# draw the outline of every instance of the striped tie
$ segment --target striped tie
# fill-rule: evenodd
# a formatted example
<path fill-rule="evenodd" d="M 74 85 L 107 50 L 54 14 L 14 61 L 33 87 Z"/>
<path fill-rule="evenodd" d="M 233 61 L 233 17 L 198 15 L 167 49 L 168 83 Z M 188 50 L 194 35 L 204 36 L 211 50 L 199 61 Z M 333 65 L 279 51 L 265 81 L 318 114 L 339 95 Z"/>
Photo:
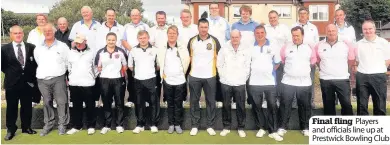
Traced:
<path fill-rule="evenodd" d="M 18 50 L 18 60 L 23 67 L 24 65 L 24 58 L 21 48 L 21 44 L 17 44 Z"/>

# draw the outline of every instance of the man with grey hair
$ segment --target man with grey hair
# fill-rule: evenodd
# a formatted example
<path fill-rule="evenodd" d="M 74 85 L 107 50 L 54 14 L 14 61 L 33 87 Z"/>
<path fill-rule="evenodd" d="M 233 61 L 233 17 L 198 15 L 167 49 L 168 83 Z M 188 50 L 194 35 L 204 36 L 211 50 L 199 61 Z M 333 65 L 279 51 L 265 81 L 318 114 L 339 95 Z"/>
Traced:
<path fill-rule="evenodd" d="M 71 41 L 69 40 L 70 30 L 68 27 L 68 22 L 66 18 L 64 17 L 60 17 L 57 21 L 57 26 L 58 28 L 55 34 L 55 38 L 60 41 L 66 44 L 70 49 L 71 45 Z"/>
<path fill-rule="evenodd" d="M 37 65 L 38 65 L 36 73 L 37 80 L 39 89 L 42 94 L 44 102 L 44 108 L 43 106 L 44 116 L 44 122 L 45 124 L 41 132 L 40 136 L 45 136 L 53 129 L 55 121 L 55 114 L 53 104 L 53 99 L 55 99 L 57 103 L 58 121 L 58 125 L 59 135 L 65 135 L 66 126 L 69 122 L 69 111 L 68 104 L 67 89 L 65 80 L 65 76 L 68 52 L 69 52 L 69 48 L 66 44 L 55 39 L 54 34 L 56 30 L 54 26 L 49 23 L 43 27 L 43 31 L 45 38 L 44 42 L 37 46 L 37 47 L 34 51 L 34 55 Z"/>

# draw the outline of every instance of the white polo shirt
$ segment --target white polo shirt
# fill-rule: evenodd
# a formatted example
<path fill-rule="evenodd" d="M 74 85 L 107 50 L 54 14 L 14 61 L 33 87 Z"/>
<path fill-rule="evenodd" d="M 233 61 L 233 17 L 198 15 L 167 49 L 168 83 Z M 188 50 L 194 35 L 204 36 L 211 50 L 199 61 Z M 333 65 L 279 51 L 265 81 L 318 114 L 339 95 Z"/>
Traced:
<path fill-rule="evenodd" d="M 109 79 L 119 78 L 123 77 L 122 71 L 122 67 L 125 66 L 127 66 L 127 57 L 126 52 L 122 49 L 118 47 L 116 47 L 112 53 L 108 52 L 107 48 L 105 47 L 98 51 L 95 59 L 95 63 L 96 65 L 96 62 L 98 67 L 102 67 L 102 69 L 100 73 L 100 78 L 111 78 Z"/>
<path fill-rule="evenodd" d="M 354 60 L 355 58 L 355 51 L 352 45 L 348 42 L 341 41 L 337 41 L 333 46 L 329 44 L 326 40 L 322 40 L 316 45 L 315 49 L 320 68 L 320 79 L 327 80 L 349 79 L 349 73 L 348 60 Z"/>
<path fill-rule="evenodd" d="M 216 76 L 217 72 L 216 68 L 217 55 L 221 47 L 220 43 L 218 41 L 214 36 L 208 35 L 208 37 L 204 40 L 201 39 L 199 35 L 192 37 L 189 41 L 189 49 L 191 60 L 191 69 L 190 74 L 192 77 L 201 78 L 211 78 Z"/>
<path fill-rule="evenodd" d="M 168 27 L 169 26 L 165 25 L 162 27 L 155 26 L 151 28 L 149 32 L 150 32 L 150 38 L 149 42 L 153 45 L 158 48 L 163 48 L 165 44 L 166 45 L 168 38 L 167 33 Z"/>
<path fill-rule="evenodd" d="M 229 39 L 230 41 L 230 27 L 228 21 L 222 17 L 218 16 L 217 17 L 213 17 L 209 16 L 207 19 L 209 22 L 209 34 L 210 34 L 216 37 L 221 44 L 225 44 Z"/>
<path fill-rule="evenodd" d="M 135 47 L 139 43 L 137 37 L 138 32 L 142 30 L 145 30 L 149 32 L 149 26 L 145 23 L 141 21 L 137 24 L 131 23 L 126 24 L 124 27 L 124 33 L 122 39 L 123 40 L 127 41 L 127 42 L 131 47 Z"/>
<path fill-rule="evenodd" d="M 249 78 L 250 68 L 251 59 L 250 50 L 247 45 L 243 44 L 240 44 L 237 50 L 238 51 L 235 51 L 231 43 L 231 41 L 228 41 L 224 47 L 224 48 L 219 51 L 218 55 L 217 64 L 220 81 L 223 84 L 231 86 L 236 86 L 245 85 L 248 78 Z"/>
<path fill-rule="evenodd" d="M 124 32 L 124 27 L 122 25 L 115 21 L 113 26 L 110 29 L 106 24 L 106 22 L 103 22 L 100 28 L 98 28 L 96 38 L 96 48 L 100 49 L 105 47 L 107 42 L 106 37 L 109 32 L 112 32 L 116 34 L 117 38 L 116 46 L 122 48 L 121 39 L 122 41 L 122 36 Z"/>
<path fill-rule="evenodd" d="M 271 85 L 275 85 L 276 75 L 275 77 L 274 68 L 275 64 L 279 64 L 281 62 L 280 53 L 280 49 L 274 48 L 279 46 L 274 43 L 272 43 L 267 39 L 265 44 L 263 46 L 259 46 L 256 41 L 256 44 L 250 50 L 252 62 L 251 63 L 251 74 L 249 84 L 251 85 L 260 86 Z"/>
<path fill-rule="evenodd" d="M 281 82 L 284 84 L 295 86 L 311 86 L 312 84 L 311 78 L 310 76 L 311 68 L 311 64 L 315 64 L 317 60 L 316 61 L 316 57 L 315 50 L 307 44 L 303 44 L 297 45 L 291 43 L 286 45 L 281 49 L 281 58 L 284 64 L 284 72 L 283 77 Z"/>
<path fill-rule="evenodd" d="M 137 45 L 130 51 L 129 56 L 128 63 L 128 67 L 133 67 L 133 71 L 135 72 L 134 77 L 135 79 L 140 80 L 145 80 L 150 79 L 156 77 L 156 65 L 158 65 L 156 61 L 157 53 L 157 48 L 152 46 L 150 43 L 149 45 L 146 49 L 140 48 L 140 45 Z"/>
<path fill-rule="evenodd" d="M 335 25 L 337 26 L 338 32 L 338 37 L 339 35 L 338 39 L 341 41 L 345 41 L 344 40 L 354 43 L 356 42 L 356 34 L 353 26 L 348 23 L 345 22 L 344 27 L 342 28 L 337 25 L 337 22 Z"/>
<path fill-rule="evenodd" d="M 70 51 L 68 46 L 64 43 L 57 40 L 55 40 L 53 44 L 50 46 L 48 46 L 43 42 L 34 49 L 34 57 L 38 65 L 36 75 L 37 78 L 40 79 L 48 80 L 53 78 L 56 77 L 64 75 L 67 69 L 67 59 L 69 51 Z"/>
<path fill-rule="evenodd" d="M 79 50 L 75 48 L 72 48 L 68 54 L 68 65 L 69 77 L 68 75 L 69 80 L 68 84 L 71 86 L 93 86 L 95 85 L 95 81 L 97 70 L 95 64 L 94 66 L 95 53 L 88 47 L 83 50 Z"/>
<path fill-rule="evenodd" d="M 163 67 L 164 67 L 164 75 L 163 77 L 167 84 L 173 85 L 177 85 L 184 84 L 186 81 L 185 75 L 183 71 L 183 68 L 177 47 L 177 43 L 176 46 L 172 48 L 170 48 L 168 44 L 165 58 L 165 66 L 160 66 Z"/>
<path fill-rule="evenodd" d="M 101 25 L 100 23 L 94 20 L 92 20 L 92 24 L 88 27 L 84 22 L 84 20 L 83 20 L 76 22 L 73 26 L 69 35 L 69 40 L 74 41 L 75 38 L 78 33 L 83 34 L 85 37 L 86 35 L 87 45 L 95 52 L 102 48 L 97 48 L 96 45 L 97 41 L 96 40 L 97 32 Z"/>
<path fill-rule="evenodd" d="M 364 38 L 361 40 L 357 42 L 357 50 L 356 59 L 359 63 L 358 64 L 357 71 L 364 74 L 372 74 L 383 73 L 387 72 L 387 67 L 385 62 L 386 60 L 390 60 L 390 45 L 388 41 L 378 36 L 376 36 L 375 40 L 371 41 L 368 40 Z"/>
<path fill-rule="evenodd" d="M 288 42 L 292 42 L 291 31 L 291 29 L 287 27 L 289 26 L 283 24 L 279 24 L 275 26 L 269 25 L 271 24 L 267 24 L 263 27 L 265 27 L 267 34 L 267 38 L 272 41 L 277 41 L 272 43 L 279 46 L 278 47 L 279 51 L 281 47 L 288 43 Z"/>
<path fill-rule="evenodd" d="M 190 24 L 189 26 L 185 27 L 182 25 L 178 25 L 179 34 L 178 38 L 180 43 L 182 44 L 186 44 L 186 46 L 189 42 L 189 39 L 197 35 L 198 35 L 198 26 L 194 24 Z"/>
<path fill-rule="evenodd" d="M 303 28 L 304 30 L 304 36 L 303 43 L 306 44 L 313 45 L 313 46 L 319 42 L 319 35 L 317 27 L 313 24 L 308 21 L 307 23 L 303 25 L 298 22 L 291 27 L 299 26 Z"/>
<path fill-rule="evenodd" d="M 27 42 L 30 43 L 34 44 L 36 46 L 43 44 L 42 43 L 45 39 L 44 35 L 43 34 L 43 30 L 40 30 L 39 27 L 36 27 L 36 28 L 30 31 L 28 35 Z"/>

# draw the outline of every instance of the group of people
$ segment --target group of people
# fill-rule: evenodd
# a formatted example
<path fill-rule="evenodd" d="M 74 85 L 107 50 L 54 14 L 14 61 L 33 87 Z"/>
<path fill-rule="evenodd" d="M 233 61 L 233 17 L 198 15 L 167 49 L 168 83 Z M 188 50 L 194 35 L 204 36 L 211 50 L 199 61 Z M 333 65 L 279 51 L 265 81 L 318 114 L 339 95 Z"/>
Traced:
<path fill-rule="evenodd" d="M 341 115 L 353 115 L 351 100 L 350 74 L 356 74 L 357 115 L 368 115 L 368 97 L 372 96 L 374 108 L 374 115 L 386 115 L 387 78 L 385 73 L 390 62 L 390 43 L 375 34 L 375 23 L 369 19 L 362 24 L 364 38 L 356 43 L 354 27 L 344 21 L 346 13 L 342 10 L 335 11 L 336 23 L 326 26 L 326 39 L 320 42 L 317 27 L 308 21 L 309 10 L 305 8 L 299 9 L 299 20 L 291 29 L 278 21 L 279 12 L 273 11 L 268 12 L 269 24 L 259 24 L 251 19 L 252 11 L 251 7 L 244 5 L 240 8 L 241 20 L 231 25 L 219 14 L 219 4 L 209 4 L 210 16 L 199 20 L 197 24 L 193 24 L 191 12 L 187 9 L 182 10 L 180 16 L 182 23 L 178 26 L 166 24 L 166 14 L 162 10 L 156 13 L 157 25 L 151 28 L 141 21 L 141 12 L 134 8 L 129 14 L 132 22 L 123 26 L 115 20 L 116 14 L 114 9 L 106 9 L 106 21 L 101 24 L 93 19 L 92 9 L 86 5 L 81 9 L 82 19 L 69 30 L 66 18 L 59 18 L 57 22 L 58 30 L 47 19 L 46 15 L 36 15 L 38 27 L 30 32 L 27 42 L 23 42 L 23 29 L 16 25 L 10 28 L 11 42 L 1 48 L 1 69 L 5 74 L 5 83 L 7 107 L 6 121 L 7 133 L 5 141 L 13 138 L 17 129 L 16 122 L 19 99 L 21 104 L 22 133 L 37 134 L 31 127 L 31 111 L 42 96 L 44 107 L 44 126 L 39 135 L 46 136 L 55 126 L 55 116 L 53 103 L 55 99 L 58 116 L 58 131 L 60 135 L 78 133 L 83 127 L 83 106 L 86 111 L 88 134 L 94 134 L 96 118 L 95 107 L 102 106 L 104 111 L 104 126 L 99 133 L 104 134 L 111 130 L 112 110 L 112 102 L 116 109 L 115 125 L 118 133 L 124 132 L 124 106 L 134 107 L 138 123 L 132 133 L 137 134 L 145 130 L 147 117 L 151 119 L 150 131 L 157 134 L 160 117 L 160 99 L 161 91 L 168 106 L 167 110 L 169 127 L 167 133 L 183 133 L 181 126 L 184 116 L 183 101 L 187 100 L 187 84 L 189 89 L 190 112 L 192 127 L 190 131 L 191 136 L 197 135 L 201 116 L 199 101 L 203 89 L 206 102 L 207 131 L 209 135 L 216 135 L 214 127 L 217 106 L 222 107 L 222 121 L 224 128 L 219 135 L 224 136 L 230 133 L 232 117 L 231 109 L 236 108 L 239 137 L 247 136 L 244 130 L 246 121 L 245 100 L 251 105 L 258 131 L 255 137 L 263 137 L 268 131 L 269 137 L 281 142 L 288 126 L 292 107 L 297 106 L 299 115 L 300 128 L 305 136 L 310 135 L 308 131 L 314 93 L 313 84 L 316 65 L 319 69 L 322 97 L 325 115 L 336 115 L 335 102 L 336 95 L 342 107 Z M 69 114 L 68 88 L 70 93 L 70 101 L 75 111 Z M 66 127 L 71 116 L 73 128 L 66 132 Z M 126 87 L 130 98 L 125 102 Z M 97 102 L 101 96 L 102 104 Z"/>

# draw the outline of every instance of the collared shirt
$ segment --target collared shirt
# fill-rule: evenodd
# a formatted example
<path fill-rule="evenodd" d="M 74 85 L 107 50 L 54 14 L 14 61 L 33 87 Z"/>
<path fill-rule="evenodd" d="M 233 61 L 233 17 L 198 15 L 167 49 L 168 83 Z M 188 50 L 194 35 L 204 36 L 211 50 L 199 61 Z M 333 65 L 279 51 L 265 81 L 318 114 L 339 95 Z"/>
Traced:
<path fill-rule="evenodd" d="M 84 23 L 84 19 L 80 21 L 76 22 L 73 26 L 69 36 L 69 40 L 74 41 L 75 37 L 76 39 L 76 34 L 80 33 L 86 36 L 87 44 L 90 48 L 96 52 L 102 48 L 96 48 L 96 42 L 97 31 L 101 26 L 102 25 L 98 22 L 94 20 L 92 20 L 92 24 L 89 26 L 88 26 Z"/>
<path fill-rule="evenodd" d="M 26 63 L 26 53 L 25 46 L 24 42 L 23 42 L 19 43 L 20 44 L 21 44 L 21 49 L 24 60 L 24 64 Z M 16 41 L 12 41 L 12 43 L 14 50 L 16 58 L 17 60 L 18 58 L 18 54 L 19 56 L 18 49 L 17 45 L 18 43 L 14 42 Z M 24 69 L 24 65 L 22 66 Z"/>
<path fill-rule="evenodd" d="M 38 66 L 36 74 L 36 78 L 41 79 L 48 80 L 65 74 L 67 66 L 67 59 L 69 50 L 68 46 L 64 43 L 57 40 L 55 40 L 51 46 L 48 46 L 44 41 L 34 49 L 34 57 Z"/>
<path fill-rule="evenodd" d="M 357 42 L 357 50 L 356 59 L 359 63 L 358 64 L 357 71 L 364 74 L 370 74 L 383 73 L 387 72 L 387 67 L 385 62 L 386 60 L 390 60 L 390 45 L 388 41 L 378 36 L 376 36 L 375 40 L 371 41 L 370 41 L 365 38 Z"/>
<path fill-rule="evenodd" d="M 131 47 L 135 47 L 139 43 L 137 37 L 138 32 L 142 30 L 145 30 L 149 32 L 149 26 L 145 23 L 141 21 L 137 24 L 131 23 L 126 24 L 124 27 L 124 33 L 122 39 L 123 40 L 127 41 L 127 42 Z"/>
<path fill-rule="evenodd" d="M 191 61 L 191 68 L 190 75 L 197 78 L 211 78 L 217 75 L 216 65 L 217 55 L 221 47 L 220 43 L 219 43 L 218 39 L 213 36 L 209 35 L 208 36 L 205 40 L 202 40 L 199 35 L 196 35 L 189 40 L 188 49 L 190 53 Z"/>
<path fill-rule="evenodd" d="M 122 72 L 122 68 L 123 66 L 127 66 L 127 56 L 126 52 L 122 49 L 118 47 L 115 47 L 114 51 L 112 53 L 108 52 L 108 50 L 106 46 L 98 51 L 95 60 L 95 65 L 97 64 L 98 67 L 102 67 L 102 69 L 100 73 L 100 78 L 119 78 L 123 77 Z"/>
<path fill-rule="evenodd" d="M 71 45 L 71 41 L 69 40 L 70 30 L 68 28 L 64 31 L 66 32 L 62 32 L 59 28 L 55 33 L 55 38 L 60 41 L 66 44 L 67 44 L 67 45 L 70 49 Z"/>
<path fill-rule="evenodd" d="M 319 36 L 317 27 L 313 24 L 308 21 L 306 24 L 301 24 L 298 22 L 291 27 L 299 26 L 303 28 L 304 30 L 304 34 L 303 43 L 305 44 L 314 45 L 318 43 L 319 41 Z"/>
<path fill-rule="evenodd" d="M 312 84 L 311 78 L 310 75 L 311 69 L 311 65 L 316 63 L 317 61 L 315 51 L 307 44 L 303 44 L 297 45 L 293 44 L 289 44 L 284 46 L 281 50 L 281 57 L 282 61 L 284 64 L 284 72 L 283 77 L 281 82 L 284 84 L 295 86 L 311 86 Z"/>
<path fill-rule="evenodd" d="M 168 46 L 170 45 L 168 43 L 167 45 L 167 49 L 165 59 L 165 66 L 160 66 L 163 67 L 164 67 L 163 77 L 167 84 L 173 85 L 177 85 L 184 84 L 186 81 L 185 75 L 183 71 L 183 68 L 181 60 L 179 55 L 177 43 L 173 48 Z"/>
<path fill-rule="evenodd" d="M 337 25 L 337 23 L 334 24 L 337 26 L 338 32 L 339 37 L 338 37 L 340 41 L 342 41 L 346 40 L 350 42 L 355 43 L 356 41 L 356 36 L 355 31 L 353 26 L 346 22 L 345 22 L 343 27 L 342 28 Z"/>
<path fill-rule="evenodd" d="M 68 84 L 71 86 L 93 86 L 95 85 L 95 81 L 97 70 L 95 64 L 94 66 L 94 61 L 95 57 L 94 53 L 87 45 L 85 49 L 80 51 L 76 48 L 72 48 L 69 53 L 68 56 L 68 65 L 69 77 L 68 75 L 69 80 Z"/>
<path fill-rule="evenodd" d="M 249 84 L 252 85 L 260 86 L 269 85 L 275 85 L 276 78 L 274 71 L 274 66 L 275 64 L 279 64 L 281 62 L 280 53 L 279 49 L 278 49 L 274 47 L 278 47 L 277 42 L 272 42 L 267 39 L 265 44 L 262 46 L 260 46 L 256 43 L 250 50 L 252 62 L 251 63 L 251 74 Z"/>
<path fill-rule="evenodd" d="M 128 64 L 129 67 L 133 67 L 134 77 L 136 79 L 141 80 L 145 80 L 156 77 L 156 65 L 158 65 L 158 63 L 156 63 L 157 52 L 157 48 L 152 46 L 150 43 L 146 49 L 141 48 L 139 44 L 130 50 Z"/>
<path fill-rule="evenodd" d="M 219 16 L 215 17 L 210 17 L 206 19 L 209 21 L 209 34 L 210 34 L 216 37 L 220 43 L 225 44 L 229 39 L 230 41 L 230 27 L 228 21 L 222 17 Z"/>
<path fill-rule="evenodd" d="M 292 40 L 292 38 L 290 30 L 287 25 L 281 24 L 276 25 L 275 27 L 269 24 L 266 24 L 265 27 L 267 34 L 267 38 L 272 41 L 276 41 L 272 44 L 277 44 L 279 48 L 278 47 L 279 51 L 281 47 L 289 42 L 293 41 Z"/>
<path fill-rule="evenodd" d="M 234 49 L 230 41 L 228 41 L 224 47 L 218 54 L 217 63 L 218 71 L 221 83 L 227 85 L 232 86 L 236 86 L 245 85 L 248 78 L 249 78 L 250 68 L 251 59 L 249 46 L 242 44 L 238 46 L 237 50 Z"/>
<path fill-rule="evenodd" d="M 105 47 L 107 42 L 106 37 L 109 32 L 111 32 L 115 33 L 117 37 L 116 42 L 116 46 L 118 47 L 122 47 L 121 41 L 123 33 L 124 33 L 124 28 L 122 25 L 115 21 L 112 27 L 110 28 L 109 28 L 106 23 L 108 22 L 103 22 L 101 26 L 98 28 L 96 38 L 96 48 L 100 49 Z"/>
<path fill-rule="evenodd" d="M 320 79 L 328 80 L 339 79 L 348 79 L 349 77 L 348 64 L 348 60 L 354 60 L 355 58 L 355 51 L 352 45 L 348 42 L 341 41 L 337 41 L 335 44 L 331 45 L 325 40 L 323 40 L 318 43 L 315 48 L 316 53 L 320 68 Z"/>
<path fill-rule="evenodd" d="M 27 42 L 30 43 L 34 44 L 36 46 L 43 44 L 42 43 L 45 39 L 44 35 L 43 34 L 43 30 L 40 30 L 39 27 L 36 27 L 36 28 L 30 31 L 28 35 Z"/>
<path fill-rule="evenodd" d="M 163 48 L 166 43 L 168 39 L 167 33 L 168 27 L 169 26 L 165 25 L 161 27 L 160 27 L 156 25 L 157 26 L 152 27 L 150 30 L 150 43 L 158 48 Z"/>
<path fill-rule="evenodd" d="M 178 38 L 180 43 L 184 44 L 188 44 L 190 39 L 195 36 L 198 35 L 198 26 L 195 24 L 190 24 L 190 25 L 186 27 L 182 25 L 178 25 L 179 34 Z"/>
<path fill-rule="evenodd" d="M 231 30 L 235 30 L 236 29 L 240 31 L 242 36 L 241 41 L 246 45 L 250 46 L 254 44 L 255 40 L 254 33 L 255 28 L 260 24 L 256 22 L 251 19 L 250 20 L 248 23 L 244 23 L 241 18 L 239 21 L 232 24 L 232 26 Z"/>

